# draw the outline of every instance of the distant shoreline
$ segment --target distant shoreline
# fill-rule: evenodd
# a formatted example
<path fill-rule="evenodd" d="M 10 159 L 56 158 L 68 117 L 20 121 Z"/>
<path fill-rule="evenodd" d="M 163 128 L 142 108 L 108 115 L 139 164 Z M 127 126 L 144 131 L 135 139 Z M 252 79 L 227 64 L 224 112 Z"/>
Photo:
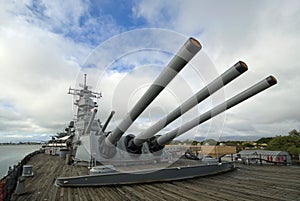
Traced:
<path fill-rule="evenodd" d="M 25 142 L 27 143 L 0 143 L 0 146 L 14 145 L 18 146 L 19 145 L 42 145 L 42 143 L 32 142 L 27 142 L 29 143 Z"/>

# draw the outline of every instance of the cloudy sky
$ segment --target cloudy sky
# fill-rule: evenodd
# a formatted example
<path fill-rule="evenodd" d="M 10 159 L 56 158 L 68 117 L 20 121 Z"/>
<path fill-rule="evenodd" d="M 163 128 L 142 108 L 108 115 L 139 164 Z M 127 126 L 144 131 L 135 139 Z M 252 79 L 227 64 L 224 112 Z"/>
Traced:
<path fill-rule="evenodd" d="M 274 75 L 279 80 L 277 85 L 228 111 L 224 114 L 192 130 L 187 136 L 215 137 L 219 136 L 267 136 L 284 135 L 294 128 L 299 130 L 300 117 L 299 110 L 300 62 L 299 58 L 300 48 L 300 4 L 298 0 L 292 1 L 212 1 L 160 1 L 154 0 L 148 1 L 70 0 L 62 1 L 30 0 L 16 0 L 14 1 L 0 1 L 0 84 L 1 88 L 0 99 L 0 142 L 19 141 L 33 141 L 46 140 L 52 135 L 63 130 L 64 126 L 71 120 L 76 109 L 72 105 L 73 98 L 67 94 L 68 86 L 77 87 L 82 81 L 82 73 L 88 73 L 88 84 L 96 91 L 102 93 L 103 97 L 99 101 L 99 117 L 103 123 L 111 110 L 115 110 L 116 114 L 110 126 L 114 127 L 149 86 L 188 37 L 192 36 L 198 39 L 203 47 L 199 54 L 180 73 L 131 127 L 129 131 L 136 134 L 142 131 L 168 112 L 173 109 L 239 60 L 246 62 L 249 70 L 213 96 L 166 128 L 161 134 L 176 127 L 270 75 Z"/>

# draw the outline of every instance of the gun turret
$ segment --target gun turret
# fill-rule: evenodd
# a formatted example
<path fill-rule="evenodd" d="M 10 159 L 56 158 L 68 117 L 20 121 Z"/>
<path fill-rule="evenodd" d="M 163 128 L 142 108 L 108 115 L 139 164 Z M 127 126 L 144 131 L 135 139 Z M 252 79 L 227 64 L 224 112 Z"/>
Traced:
<path fill-rule="evenodd" d="M 158 132 L 172 122 L 182 115 L 201 102 L 218 90 L 248 70 L 247 66 L 244 62 L 240 61 L 226 71 L 206 86 L 199 91 L 193 96 L 188 99 L 182 104 L 175 109 L 170 113 L 143 132 L 135 137 L 132 135 L 128 135 L 125 140 L 126 146 L 127 151 L 131 153 L 141 153 L 140 149 L 142 148 L 143 143 L 151 138 Z"/>
<path fill-rule="evenodd" d="M 278 82 L 272 75 L 235 96 L 173 130 L 163 135 L 155 135 L 172 122 L 187 112 L 195 106 L 223 87 L 248 70 L 247 65 L 241 61 L 238 62 L 214 80 L 191 97 L 178 107 L 147 129 L 136 136 L 131 134 L 123 137 L 123 135 L 133 123 L 171 81 L 197 53 L 201 49 L 201 45 L 195 38 L 189 38 L 184 45 L 172 59 L 167 66 L 155 80 L 142 97 L 137 102 L 115 129 L 107 133 L 105 130 L 114 113 L 112 112 L 105 123 L 102 128 L 98 133 L 98 148 L 96 156 L 97 160 L 110 159 L 118 160 L 125 157 L 129 159 L 143 155 L 140 159 L 143 160 L 153 156 L 158 157 L 163 152 L 160 152 L 165 146 L 175 138 L 185 133 L 195 127 L 205 122 L 221 113 L 276 84 Z"/>
<path fill-rule="evenodd" d="M 225 111 L 238 104 L 255 95 L 276 84 L 277 80 L 272 76 L 270 76 L 265 79 L 261 81 L 249 88 L 221 104 L 208 111 L 192 120 L 177 128 L 161 136 L 156 136 L 149 140 L 148 142 L 150 151 L 153 152 L 159 151 L 159 150 L 163 149 L 166 144 L 170 142 L 175 138 L 183 134 L 193 128 L 199 125 Z"/>
<path fill-rule="evenodd" d="M 146 108 L 160 93 L 168 84 L 183 68 L 196 54 L 201 48 L 201 44 L 197 40 L 193 38 L 189 38 L 184 45 L 179 51 L 173 58 L 164 70 L 156 79 L 154 82 L 131 110 L 115 129 L 104 139 L 106 140 L 100 142 L 100 151 L 103 157 L 108 158 L 113 157 L 116 152 L 114 147 L 121 137 L 138 117 Z"/>

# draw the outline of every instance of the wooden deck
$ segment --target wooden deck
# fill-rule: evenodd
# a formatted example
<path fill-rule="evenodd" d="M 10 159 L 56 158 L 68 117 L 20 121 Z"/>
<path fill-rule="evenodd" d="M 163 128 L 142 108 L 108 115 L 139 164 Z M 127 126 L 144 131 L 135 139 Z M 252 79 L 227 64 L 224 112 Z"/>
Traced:
<path fill-rule="evenodd" d="M 66 188 L 59 188 L 54 185 L 55 178 L 59 176 L 78 175 L 87 174 L 87 169 L 83 167 L 75 167 L 71 165 L 64 165 L 64 161 L 57 156 L 51 156 L 42 154 L 38 154 L 31 159 L 28 164 L 33 165 L 35 176 L 30 178 L 26 178 L 25 184 L 26 188 L 26 193 L 22 195 L 13 195 L 12 200 L 20 200 L 41 201 L 45 200 L 84 201 L 109 200 L 205 200 L 300 200 L 300 166 L 242 166 L 236 170 L 224 174 L 180 181 L 133 185 L 98 187 Z"/>

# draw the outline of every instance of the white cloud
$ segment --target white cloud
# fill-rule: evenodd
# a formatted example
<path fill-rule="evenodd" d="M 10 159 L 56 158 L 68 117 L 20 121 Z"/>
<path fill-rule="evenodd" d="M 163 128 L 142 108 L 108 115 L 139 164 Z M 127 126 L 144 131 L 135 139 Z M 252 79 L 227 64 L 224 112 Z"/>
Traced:
<path fill-rule="evenodd" d="M 298 1 L 292 1 L 288 3 L 280 1 L 253 1 L 249 2 L 231 1 L 222 2 L 202 1 L 172 1 L 166 2 L 154 1 L 141 1 L 134 9 L 136 16 L 146 19 L 150 24 L 168 28 L 189 35 L 194 35 L 199 38 L 206 53 L 210 55 L 220 73 L 238 60 L 244 60 L 249 66 L 249 72 L 236 80 L 225 89 L 228 98 L 272 73 L 278 80 L 278 85 L 247 101 L 227 112 L 224 135 L 244 134 L 255 135 L 265 135 L 286 134 L 293 128 L 299 129 L 300 116 L 297 112 L 297 104 L 300 100 L 298 85 L 300 78 L 298 52 L 300 52 L 299 26 L 300 14 L 300 5 Z M 165 10 L 169 10 L 167 14 L 163 14 Z"/>
<path fill-rule="evenodd" d="M 66 96 L 68 87 L 75 81 L 76 75 L 80 69 L 79 63 L 87 54 L 90 51 L 88 47 L 82 44 L 77 44 L 68 39 L 60 35 L 50 32 L 42 27 L 37 26 L 37 24 L 28 22 L 27 17 L 23 11 L 25 5 L 21 6 L 20 1 L 13 4 L 2 4 L 0 7 L 5 11 L 2 19 L 6 19 L 4 26 L 0 26 L 0 86 L 2 86 L 2 92 L 0 95 L 0 102 L 1 130 L 0 139 L 6 139 L 5 135 L 9 132 L 11 137 L 16 133 L 20 135 L 24 134 L 24 138 L 29 136 L 25 133 L 54 133 L 61 130 L 68 120 L 72 118 L 71 107 L 71 97 Z M 13 12 L 11 5 L 15 6 Z"/>
<path fill-rule="evenodd" d="M 170 53 L 176 52 L 189 34 L 199 39 L 203 46 L 203 52 L 192 61 L 167 88 L 133 126 L 130 131 L 134 133 L 148 126 L 160 116 L 170 111 L 180 103 L 239 60 L 244 60 L 249 66 L 249 72 L 226 87 L 225 94 L 228 98 L 247 87 L 271 74 L 278 78 L 279 84 L 260 95 L 227 112 L 224 135 L 261 135 L 284 134 L 298 126 L 300 119 L 297 113 L 297 104 L 300 100 L 297 84 L 300 80 L 298 67 L 300 63 L 298 57 L 300 46 L 299 32 L 300 8 L 298 1 L 290 1 L 286 3 L 279 1 L 253 1 L 249 2 L 231 1 L 227 2 L 195 1 L 138 1 L 132 9 L 135 18 L 144 18 L 149 26 L 163 28 L 159 30 L 155 29 L 142 30 L 136 37 L 128 37 L 124 40 L 117 40 L 117 36 L 106 41 L 99 47 L 83 62 L 93 46 L 112 36 L 125 30 L 109 15 L 101 15 L 101 9 L 96 17 L 91 14 L 91 2 L 81 0 L 73 1 L 26 1 L 0 2 L 0 86 L 5 86 L 1 88 L 0 101 L 1 134 L 8 133 L 15 136 L 11 128 L 15 128 L 26 135 L 30 132 L 44 134 L 60 131 L 63 125 L 72 118 L 71 105 L 71 98 L 66 95 L 68 87 L 74 83 L 77 74 L 77 85 L 83 71 L 88 73 L 88 83 L 104 94 L 100 104 L 100 120 L 105 121 L 111 109 L 118 110 L 111 127 L 116 125 L 170 59 Z M 212 135 L 217 136 L 222 128 L 222 117 L 204 124 L 195 130 L 204 137 L 210 128 Z M 224 92 L 220 91 L 217 95 L 201 104 L 198 109 L 203 112 L 224 99 Z M 164 130 L 169 130 L 180 125 L 182 118 Z M 186 116 L 184 121 L 199 113 L 196 107 L 195 112 Z M 79 73 L 81 63 L 86 68 Z M 211 64 L 207 55 L 211 57 L 215 65 Z M 130 36 L 131 33 L 122 33 L 121 36 Z M 185 85 L 191 89 L 186 90 Z"/>

